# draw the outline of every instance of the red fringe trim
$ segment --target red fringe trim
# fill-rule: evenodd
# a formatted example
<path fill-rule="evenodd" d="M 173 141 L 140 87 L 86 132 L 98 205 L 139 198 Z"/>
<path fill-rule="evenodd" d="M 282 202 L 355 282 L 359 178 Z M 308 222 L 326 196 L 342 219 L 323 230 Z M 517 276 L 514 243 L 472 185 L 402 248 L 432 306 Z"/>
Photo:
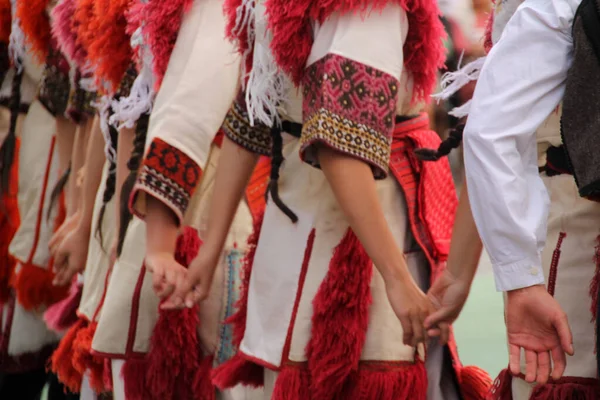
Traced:
<path fill-rule="evenodd" d="M 197 332 L 197 328 L 200 324 L 197 305 L 195 308 L 171 311 L 161 310 L 159 318 L 152 334 L 150 350 L 147 355 L 148 367 L 146 382 L 151 399 L 164 399 L 168 398 L 187 399 L 194 399 L 194 384 L 196 377 L 196 372 L 200 369 L 202 358 Z M 201 243 L 196 231 L 192 228 L 186 227 L 178 240 L 175 259 L 184 266 L 188 266 L 198 253 Z"/>
<path fill-rule="evenodd" d="M 272 396 L 272 400 L 291 400 L 312 399 L 311 389 L 311 379 L 309 371 L 306 367 L 294 365 L 285 365 L 280 371 L 275 384 Z"/>
<path fill-rule="evenodd" d="M 492 386 L 492 379 L 486 371 L 474 366 L 469 366 L 467 367 L 463 367 L 460 371 L 459 382 L 460 390 L 464 400 L 485 400 Z"/>
<path fill-rule="evenodd" d="M 62 332 L 67 330 L 78 320 L 77 311 L 82 295 L 82 285 L 74 281 L 70 288 L 68 297 L 61 301 L 49 307 L 44 314 L 44 320 L 49 328 L 57 332 Z"/>
<path fill-rule="evenodd" d="M 52 37 L 56 40 L 59 50 L 68 58 L 73 60 L 76 59 L 81 49 L 77 47 L 77 35 L 74 20 L 74 14 L 76 10 L 76 0 L 63 0 L 54 7 L 51 14 L 52 18 Z"/>
<path fill-rule="evenodd" d="M 91 351 L 91 347 L 94 335 L 97 328 L 97 322 L 92 322 L 85 327 L 79 330 L 73 342 L 73 346 L 72 363 L 75 370 L 83 377 L 86 373 L 89 378 L 91 388 L 97 393 L 103 393 L 107 391 L 104 380 L 105 372 L 105 367 L 104 358 L 92 355 Z"/>
<path fill-rule="evenodd" d="M 598 236 L 597 241 L 597 245 L 595 251 L 594 261 L 596 265 L 595 275 L 590 283 L 589 294 L 592 300 L 590 307 L 590 309 L 592 316 L 592 322 L 596 320 L 597 316 L 597 310 L 596 306 L 597 302 L 598 291 L 600 284 L 600 236 Z"/>
<path fill-rule="evenodd" d="M 328 272 L 313 301 L 314 309 L 312 324 L 311 337 L 306 349 L 309 369 L 312 375 L 312 388 L 314 397 L 318 399 L 333 399 L 343 395 L 346 386 L 358 368 L 368 326 L 368 312 L 371 302 L 370 284 L 372 276 L 372 261 L 351 229 L 349 230 L 336 248 L 330 263 Z"/>
<path fill-rule="evenodd" d="M 262 387 L 264 384 L 264 367 L 254 363 L 246 358 L 238 351 L 232 358 L 212 371 L 212 383 L 219 389 L 224 390 L 235 386 L 241 384 L 253 387 Z"/>
<path fill-rule="evenodd" d="M 213 385 L 211 381 L 211 372 L 213 364 L 213 356 L 205 356 L 201 362 L 200 366 L 197 371 L 194 378 L 194 389 L 195 399 L 204 400 L 216 400 L 216 389 Z"/>
<path fill-rule="evenodd" d="M 50 0 L 28 0 L 24 1 L 17 1 L 16 17 L 19 18 L 20 26 L 24 34 L 26 43 L 29 44 L 31 52 L 39 63 L 44 64 L 49 51 L 51 34 L 50 19 L 47 10 Z"/>
<path fill-rule="evenodd" d="M 596 400 L 600 398 L 600 383 L 597 379 L 574 377 L 564 377 L 557 381 L 541 385 L 536 385 L 530 397 L 530 400 Z"/>
<path fill-rule="evenodd" d="M 133 0 L 112 0 L 106 2 L 105 8 L 97 7 L 97 22 L 100 28 L 96 31 L 88 51 L 89 60 L 96 66 L 94 73 L 98 87 L 104 87 L 107 82 L 109 89 L 112 93 L 117 89 L 125 73 L 131 62 L 133 54 L 130 44 L 130 37 L 127 33 L 127 20 L 125 15 Z"/>
<path fill-rule="evenodd" d="M 59 380 L 73 393 L 79 393 L 81 389 L 81 385 L 83 376 L 73 365 L 73 346 L 79 331 L 83 329 L 87 326 L 87 322 L 80 318 L 68 331 L 60 342 L 58 347 L 53 354 L 50 360 L 50 369 L 57 375 Z"/>
<path fill-rule="evenodd" d="M 10 0 L 0 0 L 0 42 L 4 43 L 8 43 L 10 38 L 12 18 L 11 13 L 11 5 Z"/>
<path fill-rule="evenodd" d="M 494 382 L 489 392 L 486 397 L 486 400 L 513 400 L 512 395 L 512 375 L 508 369 L 503 369 L 500 373 Z"/>
<path fill-rule="evenodd" d="M 95 20 L 94 9 L 94 0 L 78 0 L 76 3 L 76 7 L 72 21 L 72 28 L 75 33 L 76 41 L 75 47 L 76 51 L 73 55 L 72 61 L 74 61 L 77 66 L 81 68 L 85 66 L 87 59 L 88 50 L 99 27 Z"/>
<path fill-rule="evenodd" d="M 389 4 L 398 3 L 408 12 L 408 22 L 410 27 L 404 47 L 405 51 L 404 63 L 414 78 L 414 101 L 427 101 L 436 84 L 438 69 L 444 66 L 445 54 L 443 43 L 446 34 L 439 17 L 439 12 L 436 2 L 426 0 L 267 0 L 266 6 L 268 14 L 269 29 L 275 34 L 270 45 L 275 58 L 281 69 L 291 77 L 295 84 L 299 85 L 303 77 L 305 66 L 312 47 L 312 32 L 310 22 L 312 18 L 322 22 L 335 12 L 346 13 L 361 12 L 367 10 L 381 10 Z M 230 19 L 227 32 L 232 35 L 231 27 L 235 25 L 235 14 L 231 9 L 234 3 L 224 5 Z M 236 37 L 240 50 L 247 46 L 247 30 L 243 29 Z"/>
<path fill-rule="evenodd" d="M 69 286 L 61 287 L 54 286 L 52 283 L 55 274 L 51 271 L 51 263 L 48 269 L 41 268 L 31 263 L 19 264 L 20 268 L 11 281 L 11 285 L 16 291 L 17 300 L 25 310 L 34 310 L 44 306 L 49 306 L 67 297 L 69 290 Z"/>
<path fill-rule="evenodd" d="M 146 384 L 146 375 L 149 367 L 147 358 L 138 359 L 130 358 L 125 360 L 121 373 L 124 383 L 125 398 L 129 400 L 146 400 L 151 399 L 151 395 Z"/>

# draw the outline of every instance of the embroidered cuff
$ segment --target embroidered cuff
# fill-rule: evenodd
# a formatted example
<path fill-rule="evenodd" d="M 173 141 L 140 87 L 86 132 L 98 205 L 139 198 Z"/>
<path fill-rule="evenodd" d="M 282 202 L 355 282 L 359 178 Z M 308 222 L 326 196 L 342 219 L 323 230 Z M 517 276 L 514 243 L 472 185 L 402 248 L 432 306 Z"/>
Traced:
<path fill-rule="evenodd" d="M 228 138 L 248 150 L 263 155 L 270 155 L 271 151 L 271 133 L 269 128 L 261 124 L 251 127 L 244 99 L 244 95 L 241 91 L 237 99 L 230 109 L 225 118 L 223 126 L 223 131 Z"/>
<path fill-rule="evenodd" d="M 390 156 L 390 146 L 398 95 L 398 80 L 390 75 L 355 61 L 332 53 L 308 67 L 303 82 L 303 108 L 304 124 L 301 142 L 301 156 L 304 161 L 314 166 L 319 167 L 315 144 L 321 143 L 365 161 L 370 164 L 377 179 L 386 178 Z"/>
<path fill-rule="evenodd" d="M 69 72 L 70 68 L 68 61 L 58 50 L 51 46 L 47 57 L 38 96 L 41 103 L 49 113 L 56 117 L 64 115 L 66 111 L 71 87 Z"/>
<path fill-rule="evenodd" d="M 141 218 L 145 218 L 145 199 L 144 194 L 149 194 L 161 201 L 177 215 L 180 226 L 191 198 L 200 180 L 202 172 L 199 166 L 183 152 L 158 138 L 153 140 L 141 166 L 137 182 L 134 188 L 130 201 L 130 207 L 132 212 Z"/>

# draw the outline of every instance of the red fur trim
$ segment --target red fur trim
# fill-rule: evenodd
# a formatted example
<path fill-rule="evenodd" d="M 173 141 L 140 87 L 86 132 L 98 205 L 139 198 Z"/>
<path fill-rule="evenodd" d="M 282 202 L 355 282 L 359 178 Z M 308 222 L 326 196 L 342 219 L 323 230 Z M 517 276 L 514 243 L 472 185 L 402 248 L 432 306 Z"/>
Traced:
<path fill-rule="evenodd" d="M 436 2 L 427 0 L 278 0 L 267 0 L 268 21 L 270 30 L 274 33 L 271 48 L 276 61 L 282 70 L 290 76 L 296 85 L 300 84 L 312 45 L 311 19 L 323 21 L 336 12 L 347 13 L 360 12 L 367 9 L 377 11 L 395 2 L 407 10 L 409 29 L 405 45 L 404 63 L 414 79 L 414 101 L 420 100 L 427 101 L 436 84 L 438 69 L 444 66 L 445 58 L 445 50 L 442 42 L 446 34 L 439 17 L 439 12 Z M 235 35 L 240 47 L 247 41 L 247 30 Z M 226 5 L 226 9 L 231 17 L 230 5 Z"/>
<path fill-rule="evenodd" d="M 427 375 L 423 362 L 418 361 L 414 364 L 390 369 L 389 367 L 377 368 L 361 368 L 358 373 L 358 381 L 357 388 L 353 389 L 352 394 L 350 398 L 360 400 L 368 400 L 372 399 L 387 400 L 406 399 L 425 400 L 427 395 Z"/>
<path fill-rule="evenodd" d="M 597 317 L 597 301 L 598 291 L 600 284 L 600 236 L 598 236 L 597 241 L 597 245 L 595 249 L 595 254 L 594 259 L 596 266 L 596 270 L 593 278 L 590 283 L 589 294 L 592 300 L 590 308 L 592 315 L 592 321 L 595 321 Z"/>
<path fill-rule="evenodd" d="M 68 295 L 69 287 L 58 287 L 53 285 L 54 274 L 51 269 L 51 264 L 48 269 L 41 268 L 31 263 L 19 264 L 19 271 L 12 277 L 11 286 L 15 289 L 18 302 L 25 310 L 33 310 L 43 306 L 48 306 L 64 299 Z"/>
<path fill-rule="evenodd" d="M 494 12 L 492 11 L 489 16 L 487 20 L 485 31 L 484 40 L 484 49 L 486 53 L 490 53 L 489 52 L 493 46 L 492 34 L 493 30 L 494 20 Z"/>
<path fill-rule="evenodd" d="M 70 328 L 73 324 L 77 322 L 78 318 L 76 313 L 82 296 L 82 285 L 78 283 L 74 280 L 70 288 L 68 297 L 61 301 L 56 303 L 48 308 L 44 314 L 44 320 L 49 328 L 57 332 L 62 332 Z"/>
<path fill-rule="evenodd" d="M 125 73 L 131 62 L 133 54 L 130 44 L 130 37 L 127 33 L 127 20 L 125 14 L 133 0 L 112 0 L 108 1 L 104 0 L 104 7 L 97 6 L 97 19 L 99 27 L 90 44 L 88 56 L 91 63 L 96 66 L 94 73 L 98 87 L 108 84 L 108 89 L 112 92 L 116 91 Z"/>
<path fill-rule="evenodd" d="M 248 293 L 251 273 L 257 246 L 260 234 L 264 215 L 260 215 L 254 220 L 253 231 L 248 239 L 247 248 L 247 253 L 244 258 L 241 273 L 242 282 L 239 299 L 236 305 L 237 312 L 232 315 L 225 323 L 233 324 L 233 345 L 239 348 L 245 334 L 247 313 Z"/>
<path fill-rule="evenodd" d="M 10 38 L 12 18 L 11 13 L 11 5 L 10 0 L 0 0 L 0 43 L 8 43 Z"/>
<path fill-rule="evenodd" d="M 153 58 L 153 70 L 156 80 L 155 88 L 157 91 L 161 84 L 165 73 L 185 14 L 190 8 L 194 0 L 170 0 L 168 1 L 149 1 L 144 8 L 143 14 L 143 26 L 144 36 L 151 51 Z"/>
<path fill-rule="evenodd" d="M 241 24 L 236 30 L 236 27 L 238 8 L 242 6 L 243 0 L 224 0 L 224 12 L 227 20 L 226 27 L 226 36 L 230 41 L 235 42 L 238 52 L 243 55 L 247 54 L 245 66 L 246 71 L 251 71 L 252 67 L 252 52 L 247 52 L 254 43 L 250 43 L 248 36 L 248 26 L 245 24 Z M 245 21 L 249 18 L 253 18 L 244 12 L 240 17 L 240 21 Z"/>
<path fill-rule="evenodd" d="M 31 52 L 40 64 L 45 63 L 49 50 L 51 34 L 50 21 L 47 10 L 50 0 L 19 0 L 17 4 L 16 16 L 19 20 L 20 26 L 24 34 L 26 43 L 29 45 Z"/>
<path fill-rule="evenodd" d="M 50 359 L 50 369 L 57 375 L 59 380 L 73 393 L 79 393 L 81 389 L 81 385 L 83 376 L 81 372 L 74 368 L 72 359 L 73 355 L 73 346 L 79 331 L 83 329 L 87 326 L 87 322 L 80 318 L 67 332 L 60 342 L 58 347 Z"/>
<path fill-rule="evenodd" d="M 77 33 L 75 29 L 73 18 L 76 10 L 76 0 L 63 0 L 54 7 L 51 14 L 52 18 L 52 26 L 51 24 L 53 38 L 57 41 L 58 48 L 64 55 L 70 59 L 75 59 L 81 50 L 77 45 Z"/>
<path fill-rule="evenodd" d="M 368 327 L 368 311 L 372 300 L 370 290 L 373 264 L 353 230 L 349 230 L 336 248 L 330 263 L 328 272 L 317 293 L 313 302 L 314 308 L 311 336 L 306 349 L 308 364 L 312 377 L 312 388 L 314 397 L 318 399 L 331 399 L 343 396 L 343 392 L 353 373 L 357 371 Z"/>
<path fill-rule="evenodd" d="M 194 389 L 195 399 L 202 400 L 216 400 L 216 389 L 213 385 L 211 381 L 211 372 L 213 364 L 213 356 L 205 356 L 201 362 L 200 366 L 197 370 L 194 379 Z"/>
<path fill-rule="evenodd" d="M 264 367 L 261 366 L 245 358 L 243 354 L 238 351 L 232 358 L 212 371 L 212 383 L 218 388 L 222 390 L 228 389 L 240 384 L 255 387 L 260 387 L 264 385 Z"/>
<path fill-rule="evenodd" d="M 298 400 L 311 399 L 311 378 L 308 369 L 300 366 L 292 365 L 284 365 L 277 377 L 273 391 L 272 400 Z"/>
<path fill-rule="evenodd" d="M 560 380 L 542 385 L 536 385 L 530 397 L 530 400 L 596 400 L 600 398 L 600 383 L 597 379 L 574 377 L 563 377 Z"/>
<path fill-rule="evenodd" d="M 202 357 L 196 329 L 199 325 L 198 306 L 181 310 L 170 311 L 160 310 L 160 314 L 152 335 L 150 349 L 147 356 L 148 362 L 147 382 L 148 390 L 153 399 L 179 398 L 184 399 L 194 399 L 194 383 L 195 373 L 200 367 Z M 184 266 L 188 266 L 198 253 L 201 243 L 196 231 L 186 226 L 178 239 L 175 259 Z"/>
<path fill-rule="evenodd" d="M 492 380 L 487 372 L 475 366 L 467 366 L 469 367 L 464 367 L 460 370 L 459 381 L 460 390 L 464 400 L 485 400 L 486 397 L 491 388 Z"/>
<path fill-rule="evenodd" d="M 146 383 L 146 376 L 148 369 L 148 360 L 145 358 L 140 359 L 134 358 L 130 358 L 125 360 L 121 373 L 124 383 L 125 398 L 129 400 L 146 400 L 151 398 L 151 395 L 148 390 Z"/>
<path fill-rule="evenodd" d="M 89 377 L 90 387 L 97 393 L 104 393 L 107 389 L 104 384 L 104 366 L 105 368 L 104 358 L 91 354 L 91 347 L 94 335 L 97 328 L 97 322 L 91 322 L 86 327 L 79 330 L 73 342 L 73 351 L 72 360 L 73 366 L 82 376 L 85 374 Z"/>
<path fill-rule="evenodd" d="M 93 35 L 96 33 L 98 26 L 95 21 L 94 8 L 94 0 L 78 0 L 76 3 L 76 7 L 72 21 L 72 27 L 76 34 L 76 51 L 73 55 L 72 59 L 78 67 L 82 68 L 86 65 L 89 46 L 93 39 Z"/>
<path fill-rule="evenodd" d="M 513 377 L 508 369 L 503 369 L 500 373 L 494 382 L 490 390 L 487 395 L 486 400 L 512 400 L 512 381 Z"/>

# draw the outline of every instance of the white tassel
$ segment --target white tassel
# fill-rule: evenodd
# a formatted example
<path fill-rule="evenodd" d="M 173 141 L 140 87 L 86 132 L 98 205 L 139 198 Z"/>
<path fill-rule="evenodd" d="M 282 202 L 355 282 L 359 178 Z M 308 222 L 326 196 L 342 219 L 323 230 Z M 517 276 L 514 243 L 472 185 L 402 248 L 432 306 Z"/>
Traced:
<path fill-rule="evenodd" d="M 242 89 L 245 90 L 245 82 L 248 75 L 247 66 L 247 60 L 253 52 L 253 47 L 255 40 L 255 0 L 243 0 L 242 4 L 236 9 L 236 19 L 234 28 L 232 29 L 232 33 L 237 36 L 246 26 L 247 32 L 247 36 L 249 47 L 242 55 L 241 65 Z"/>
<path fill-rule="evenodd" d="M 443 75 L 441 82 L 442 92 L 432 95 L 433 98 L 438 101 L 445 100 L 449 98 L 470 82 L 477 80 L 485 61 L 485 57 L 482 57 L 453 72 L 448 72 Z"/>
<path fill-rule="evenodd" d="M 143 64 L 140 72 L 133 83 L 129 96 L 116 100 L 112 102 L 113 114 L 108 122 L 118 129 L 125 127 L 131 129 L 142 115 L 151 113 L 153 105 L 155 92 L 154 91 L 155 78 L 152 72 L 152 56 L 149 50 L 144 44 L 142 32 L 141 28 L 138 28 L 131 38 L 132 48 L 137 48 L 141 51 L 143 59 Z"/>
<path fill-rule="evenodd" d="M 16 16 L 16 0 L 11 0 L 11 11 L 13 17 L 11 27 L 11 32 L 9 40 L 9 54 L 12 61 L 14 65 L 17 70 L 17 72 L 21 72 L 23 68 L 23 62 L 25 55 L 25 39 L 23 31 L 21 30 L 18 18 Z"/>
<path fill-rule="evenodd" d="M 105 149 L 104 149 L 107 160 L 111 162 L 112 165 L 116 164 L 117 156 L 115 149 L 115 147 L 112 142 L 108 122 L 108 117 L 111 105 L 111 99 L 107 96 L 102 96 L 98 101 L 93 104 L 97 109 L 99 114 L 100 124 L 101 130 L 105 140 Z M 112 173 L 112 168 L 109 172 Z"/>
<path fill-rule="evenodd" d="M 461 118 L 468 116 L 470 112 L 471 104 L 472 100 L 468 101 L 462 105 L 453 109 L 449 112 L 449 115 L 453 116 L 460 119 Z"/>

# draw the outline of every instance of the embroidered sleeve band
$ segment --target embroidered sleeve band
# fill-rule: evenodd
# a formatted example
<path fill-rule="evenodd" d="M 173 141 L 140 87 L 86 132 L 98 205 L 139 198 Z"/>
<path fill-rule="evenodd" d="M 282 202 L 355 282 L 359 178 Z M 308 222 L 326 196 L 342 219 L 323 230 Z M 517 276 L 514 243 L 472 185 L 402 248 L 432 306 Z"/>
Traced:
<path fill-rule="evenodd" d="M 134 188 L 130 202 L 132 210 L 137 216 L 144 217 L 144 207 L 139 206 L 140 197 L 142 192 L 152 195 L 173 210 L 181 224 L 191 198 L 200 180 L 202 171 L 198 165 L 182 151 L 157 138 L 152 142 L 141 167 L 137 183 Z"/>
<path fill-rule="evenodd" d="M 270 129 L 260 123 L 253 127 L 250 123 L 244 99 L 245 95 L 241 92 L 227 114 L 223 126 L 223 131 L 227 137 L 242 147 L 250 151 L 263 155 L 270 155 L 271 149 L 271 136 Z"/>
<path fill-rule="evenodd" d="M 304 123 L 301 152 L 302 159 L 315 167 L 319 167 L 314 144 L 321 143 L 362 160 L 370 164 L 376 179 L 386 178 L 390 154 L 390 146 L 398 95 L 398 80 L 390 75 L 355 61 L 334 54 L 330 54 L 308 67 L 303 82 L 303 115 Z"/>

